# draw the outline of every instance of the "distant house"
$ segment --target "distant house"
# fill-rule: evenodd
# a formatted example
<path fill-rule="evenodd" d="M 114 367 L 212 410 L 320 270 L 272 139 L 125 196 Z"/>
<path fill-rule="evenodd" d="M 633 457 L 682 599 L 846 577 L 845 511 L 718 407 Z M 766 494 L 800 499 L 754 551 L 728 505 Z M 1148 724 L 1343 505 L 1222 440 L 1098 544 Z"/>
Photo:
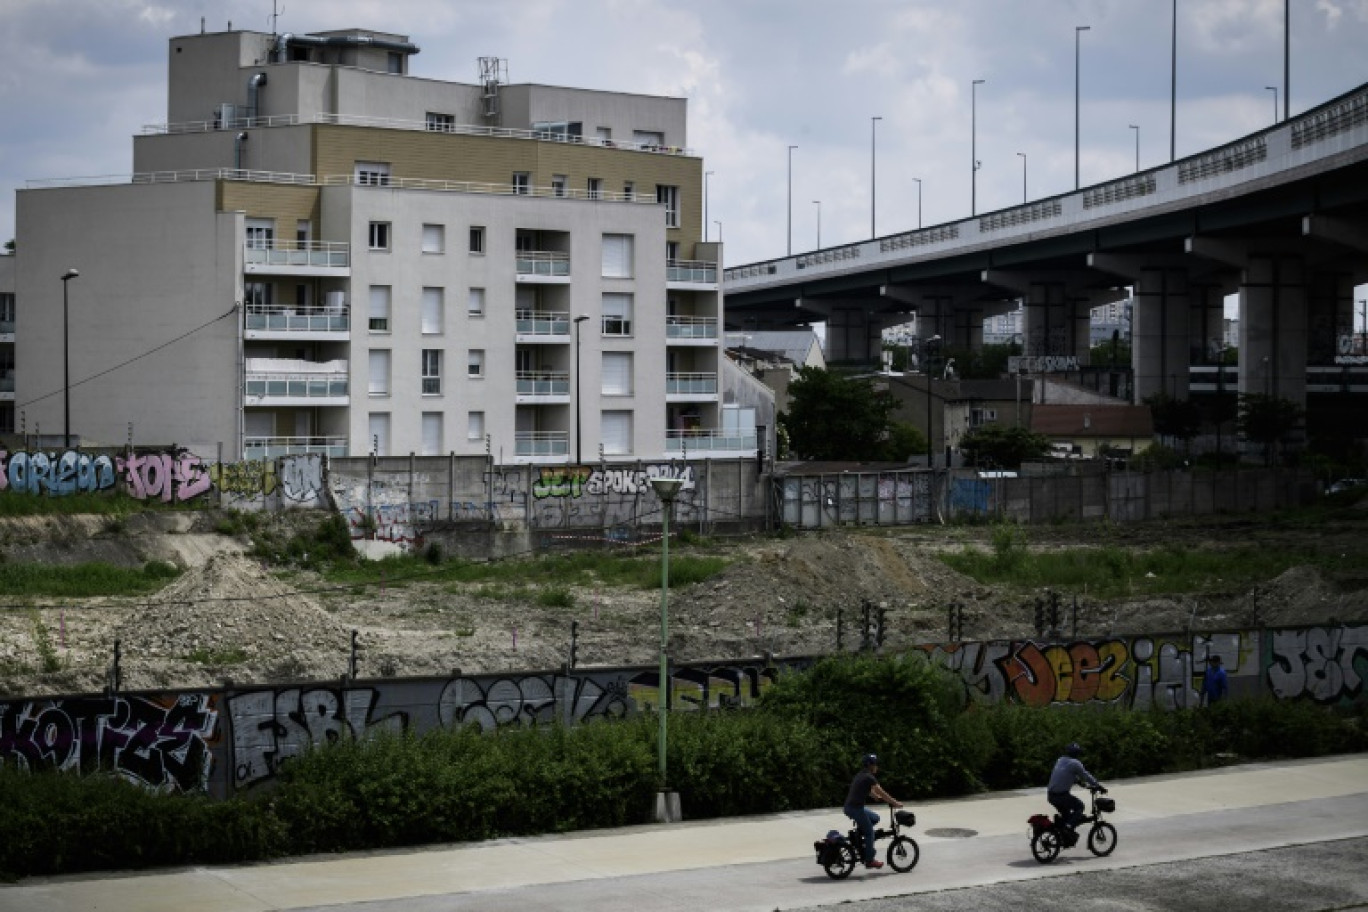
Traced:
<path fill-rule="evenodd" d="M 788 402 L 788 385 L 802 367 L 826 368 L 826 361 L 817 335 L 810 329 L 781 331 L 730 332 L 726 334 L 726 352 L 733 362 L 744 369 L 775 392 L 774 408 L 780 412 L 786 411 Z"/>
<path fill-rule="evenodd" d="M 1154 429 L 1150 408 L 1141 405 L 1059 405 L 1037 404 L 1031 408 L 1030 430 L 1049 439 L 1058 453 L 1070 453 L 1077 457 L 1095 458 L 1106 453 L 1120 451 L 1135 455 L 1147 449 L 1153 443 Z"/>

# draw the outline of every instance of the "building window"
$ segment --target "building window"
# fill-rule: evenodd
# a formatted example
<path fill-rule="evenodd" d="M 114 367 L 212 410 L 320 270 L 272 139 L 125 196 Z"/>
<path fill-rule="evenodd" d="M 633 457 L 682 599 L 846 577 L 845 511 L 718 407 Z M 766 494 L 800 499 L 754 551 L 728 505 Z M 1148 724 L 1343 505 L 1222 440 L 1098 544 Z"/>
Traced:
<path fill-rule="evenodd" d="M 635 201 L 634 190 L 634 182 L 630 181 L 625 181 L 623 191 L 625 200 L 629 202 Z"/>
<path fill-rule="evenodd" d="M 436 224 L 424 224 L 422 228 L 422 254 L 440 254 L 444 252 L 445 240 L 444 225 Z"/>
<path fill-rule="evenodd" d="M 474 253 L 483 254 L 485 251 L 485 227 L 471 227 L 469 233 L 469 252 Z"/>
<path fill-rule="evenodd" d="M 667 261 L 679 260 L 679 250 L 680 246 L 677 241 L 667 241 L 666 246 L 666 255 Z"/>
<path fill-rule="evenodd" d="M 389 163 L 361 162 L 357 161 L 355 165 L 354 175 L 356 184 L 363 186 L 389 186 L 391 177 L 391 169 Z"/>
<path fill-rule="evenodd" d="M 479 440 L 483 438 L 485 433 L 484 428 L 484 411 L 472 411 L 468 413 L 467 428 L 467 440 Z"/>
<path fill-rule="evenodd" d="M 442 451 L 443 414 L 439 412 L 424 412 L 421 417 L 422 427 L 421 455 L 429 456 L 440 455 Z"/>
<path fill-rule="evenodd" d="M 244 286 L 244 302 L 249 310 L 261 310 L 270 307 L 273 301 L 273 284 L 264 282 L 246 282 Z"/>
<path fill-rule="evenodd" d="M 420 317 L 421 325 L 421 333 L 425 335 L 435 335 L 443 333 L 444 319 L 444 289 L 437 287 L 426 287 L 422 289 L 421 313 Z"/>
<path fill-rule="evenodd" d="M 596 137 L 605 144 L 607 144 L 611 141 L 612 135 L 611 127 L 599 126 L 596 129 Z"/>
<path fill-rule="evenodd" d="M 369 351 L 368 361 L 369 365 L 368 392 L 371 397 L 384 397 L 390 395 L 390 378 L 391 356 L 390 350 L 373 349 Z"/>
<path fill-rule="evenodd" d="M 372 332 L 390 332 L 391 297 L 391 286 L 371 286 L 369 290 L 369 312 L 368 329 Z"/>
<path fill-rule="evenodd" d="M 388 52 L 387 59 L 387 72 L 391 74 L 403 74 L 404 70 L 404 57 L 400 52 Z"/>
<path fill-rule="evenodd" d="M 421 351 L 422 395 L 439 395 L 441 391 L 441 357 L 442 353 L 440 349 L 425 349 Z"/>
<path fill-rule="evenodd" d="M 531 186 L 529 172 L 514 172 L 512 178 L 513 193 L 519 195 L 526 195 L 530 193 Z"/>
<path fill-rule="evenodd" d="M 604 352 L 602 358 L 602 394 L 606 396 L 630 396 L 633 392 L 633 355 L 628 352 Z"/>
<path fill-rule="evenodd" d="M 485 354 L 484 350 L 472 349 L 468 351 L 467 367 L 468 377 L 475 378 L 482 378 L 484 375 L 484 358 Z"/>
<path fill-rule="evenodd" d="M 389 455 L 390 445 L 390 413 L 368 413 L 368 427 L 370 439 L 369 443 L 370 451 L 373 455 L 380 456 Z"/>
<path fill-rule="evenodd" d="M 630 455 L 632 451 L 632 411 L 602 411 L 601 416 L 600 435 L 603 454 L 615 456 Z"/>
<path fill-rule="evenodd" d="M 557 197 L 562 197 L 566 196 L 567 186 L 567 176 L 559 173 L 552 176 L 551 186 L 553 195 Z"/>
<path fill-rule="evenodd" d="M 633 274 L 633 235 L 605 234 L 602 240 L 602 277 L 607 278 L 631 278 Z"/>
<path fill-rule="evenodd" d="M 275 220 L 253 218 L 246 220 L 246 243 L 248 248 L 257 249 L 271 249 L 273 245 Z"/>
<path fill-rule="evenodd" d="M 633 295 L 624 293 L 604 293 L 602 297 L 602 335 L 607 336 L 630 336 L 632 331 Z"/>
<path fill-rule="evenodd" d="M 390 233 L 391 225 L 387 222 L 370 222 L 368 232 L 368 245 L 370 250 L 381 251 L 388 251 L 390 247 Z"/>
<path fill-rule="evenodd" d="M 587 179 L 587 195 L 589 199 L 596 200 L 601 198 L 603 190 L 603 182 L 601 178 L 596 178 L 592 177 Z"/>
<path fill-rule="evenodd" d="M 485 313 L 485 289 L 481 288 L 469 288 L 467 315 L 470 317 L 483 317 Z"/>
<path fill-rule="evenodd" d="M 664 145 L 664 134 L 659 131 L 654 131 L 634 130 L 633 137 L 633 141 L 639 145 L 647 147 L 658 147 Z"/>
<path fill-rule="evenodd" d="M 455 119 L 454 115 L 435 112 L 426 112 L 426 128 L 428 131 L 441 132 L 453 132 L 455 125 Z"/>
<path fill-rule="evenodd" d="M 657 185 L 656 192 L 658 203 L 665 205 L 666 209 L 666 226 L 672 228 L 679 228 L 679 187 L 669 185 Z"/>

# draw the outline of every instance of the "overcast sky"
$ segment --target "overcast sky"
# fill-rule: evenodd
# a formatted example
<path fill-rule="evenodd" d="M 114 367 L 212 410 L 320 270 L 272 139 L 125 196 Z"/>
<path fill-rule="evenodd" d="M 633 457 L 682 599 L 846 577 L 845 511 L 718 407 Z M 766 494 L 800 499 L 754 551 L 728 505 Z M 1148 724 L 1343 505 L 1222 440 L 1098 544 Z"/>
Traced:
<path fill-rule="evenodd" d="M 876 231 L 882 235 L 917 227 L 919 177 L 923 225 L 967 217 L 971 190 L 971 114 L 977 110 L 978 212 L 1021 203 L 1024 152 L 1027 196 L 1034 199 L 1074 189 L 1075 47 L 1081 69 L 1081 183 L 1087 185 L 1131 173 L 1136 167 L 1136 124 L 1142 169 L 1170 159 L 1172 0 L 694 0 L 686 4 L 641 0 L 279 0 L 279 31 L 306 32 L 359 26 L 406 35 L 423 49 L 410 64 L 414 76 L 475 83 L 478 56 L 506 58 L 509 80 L 688 97 L 688 144 L 709 170 L 708 219 L 733 265 L 784 255 L 789 250 L 789 148 L 792 144 L 792 251 L 810 250 L 828 246 L 865 239 L 871 234 L 871 148 L 877 192 Z M 271 31 L 271 0 L 0 0 L 0 112 L 0 239 L 14 237 L 14 192 L 29 179 L 128 174 L 132 136 L 144 125 L 165 121 L 166 43 L 173 36 L 227 28 Z M 1192 154 L 1269 125 L 1284 102 L 1284 0 L 1177 0 L 1177 156 Z M 1294 115 L 1368 81 L 1368 0 L 1291 0 L 1290 103 Z M 971 83 L 984 80 L 972 105 Z"/>

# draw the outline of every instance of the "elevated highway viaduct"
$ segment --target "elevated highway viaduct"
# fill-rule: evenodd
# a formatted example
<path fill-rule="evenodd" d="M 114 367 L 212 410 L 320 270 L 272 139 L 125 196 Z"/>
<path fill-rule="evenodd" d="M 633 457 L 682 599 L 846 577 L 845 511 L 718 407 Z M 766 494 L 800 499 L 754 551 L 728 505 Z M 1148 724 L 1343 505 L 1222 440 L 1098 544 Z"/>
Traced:
<path fill-rule="evenodd" d="M 1368 83 L 1312 110 L 1231 143 L 1143 172 L 1054 197 L 931 227 L 725 270 L 726 318 L 729 330 L 774 329 L 825 322 L 828 362 L 871 365 L 879 361 L 883 329 L 915 320 L 920 340 L 940 336 L 948 347 L 964 350 L 981 347 L 984 319 L 1024 306 L 1023 353 L 1046 370 L 1087 368 L 1090 309 L 1133 295 L 1131 401 L 1162 391 L 1182 400 L 1217 387 L 1226 296 L 1239 296 L 1238 366 L 1219 375 L 1225 389 L 1289 399 L 1305 408 L 1312 393 L 1317 421 L 1368 423 L 1368 332 L 1354 332 L 1355 287 L 1368 280 Z"/>

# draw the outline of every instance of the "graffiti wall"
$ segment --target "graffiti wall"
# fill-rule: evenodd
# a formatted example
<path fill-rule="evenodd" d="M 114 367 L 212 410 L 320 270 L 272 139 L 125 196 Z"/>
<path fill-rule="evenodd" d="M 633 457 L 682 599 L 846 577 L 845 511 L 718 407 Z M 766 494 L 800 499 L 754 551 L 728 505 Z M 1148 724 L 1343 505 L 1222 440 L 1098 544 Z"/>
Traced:
<path fill-rule="evenodd" d="M 309 454 L 230 464 L 202 458 L 182 448 L 172 451 L 134 451 L 117 454 L 91 453 L 72 450 L 56 453 L 0 450 L 0 495 L 70 496 L 76 494 L 120 490 L 137 500 L 185 503 L 198 502 L 242 509 L 278 509 L 292 506 L 319 507 L 327 505 L 322 455 Z"/>
<path fill-rule="evenodd" d="M 782 519 L 785 524 L 803 528 L 821 528 L 845 525 L 895 525 L 929 521 L 934 515 L 934 474 L 924 469 L 875 473 L 844 473 L 836 475 L 788 476 L 776 479 L 777 495 L 782 499 Z"/>
<path fill-rule="evenodd" d="M 812 664 L 813 658 L 688 665 L 673 667 L 663 689 L 657 667 L 348 682 L 206 691 L 0 701 L 0 763 L 29 771 L 112 772 L 151 789 L 223 796 L 273 780 L 282 765 L 311 747 L 345 739 L 363 739 L 380 732 L 412 732 L 469 727 L 488 732 L 501 727 L 623 718 L 656 710 L 665 698 L 672 713 L 751 706 L 782 673 Z M 1265 695 L 1330 704 L 1363 699 L 1368 666 L 1368 625 L 1186 635 L 1089 638 L 1061 642 L 993 641 L 917 647 L 910 656 L 944 666 L 959 675 L 968 698 L 980 702 L 1009 701 L 1035 707 L 1094 705 L 1171 710 L 1197 707 L 1207 658 L 1218 654 L 1229 672 L 1231 697 Z"/>

